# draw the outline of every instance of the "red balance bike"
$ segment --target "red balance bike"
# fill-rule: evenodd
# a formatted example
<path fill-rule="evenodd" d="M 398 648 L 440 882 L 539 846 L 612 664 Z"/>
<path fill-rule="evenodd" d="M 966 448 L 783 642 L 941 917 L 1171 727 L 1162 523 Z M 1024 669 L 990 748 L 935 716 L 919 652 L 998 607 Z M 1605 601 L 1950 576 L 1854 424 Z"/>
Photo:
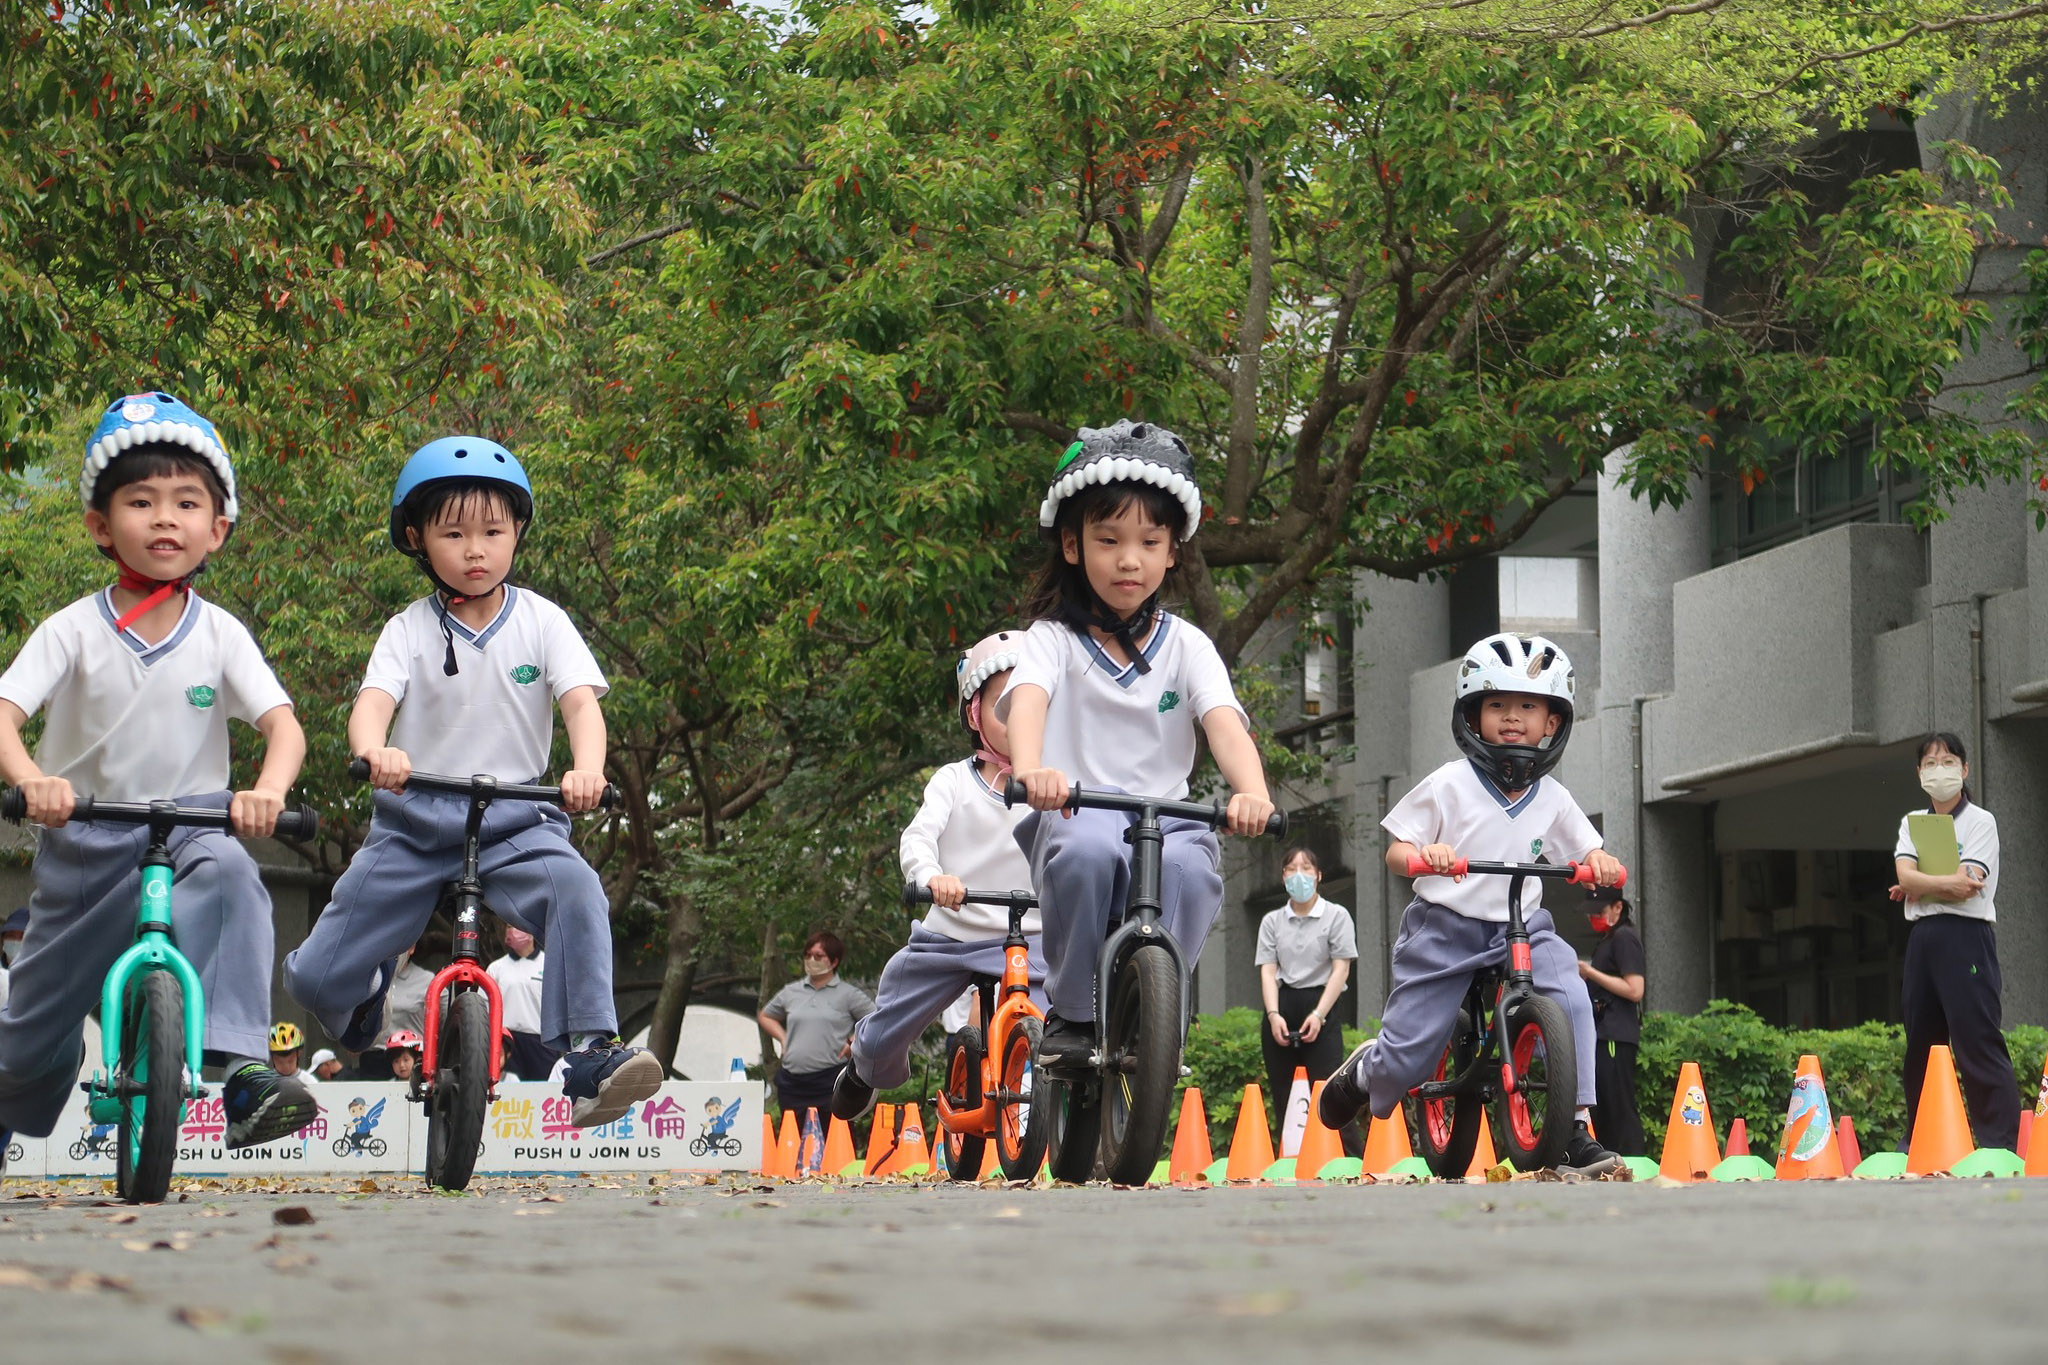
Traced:
<path fill-rule="evenodd" d="M 1408 1093 L 1408 1110 L 1417 1150 L 1438 1177 L 1463 1177 L 1468 1170 L 1477 1144 L 1482 1114 L 1491 1105 L 1498 1153 L 1521 1171 L 1545 1169 L 1560 1163 L 1573 1130 L 1578 1079 L 1572 1027 L 1563 1007 L 1535 990 L 1531 947 L 1522 912 L 1523 884 L 1532 877 L 1593 887 L 1597 879 L 1586 865 L 1518 864 L 1457 860 L 1449 874 L 1509 876 L 1508 962 L 1475 972 L 1434 1077 Z M 1422 858 L 1410 857 L 1409 876 L 1436 875 Z"/>
<path fill-rule="evenodd" d="M 411 1098 L 423 1106 L 429 1123 L 425 1174 L 430 1186 L 457 1191 L 466 1188 L 481 1150 L 485 1115 L 502 1075 L 503 1013 L 500 991 L 480 960 L 480 925 L 486 907 L 478 869 L 481 824 L 489 805 L 498 800 L 562 803 L 560 786 L 502 783 L 487 775 L 457 778 L 414 772 L 407 778 L 406 789 L 444 793 L 468 798 L 462 875 L 442 887 L 438 910 L 448 912 L 454 927 L 452 960 L 434 976 L 426 995 L 422 1063 L 412 1082 Z M 371 773 L 367 761 L 357 757 L 347 768 L 352 779 L 367 780 Z M 617 802 L 614 788 L 607 786 L 599 809 L 609 809 Z"/>
<path fill-rule="evenodd" d="M 964 1027 L 948 1038 L 946 1080 L 934 1107 L 947 1145 L 948 1169 L 954 1179 L 973 1183 L 980 1178 L 988 1138 L 996 1139 L 998 1160 L 1006 1180 L 1028 1180 L 1036 1177 L 1045 1156 L 1045 1138 L 1030 1122 L 1035 1058 L 1041 1041 L 1044 1015 L 1030 997 L 1027 941 L 1022 928 L 1023 916 L 1038 904 L 1029 892 L 994 893 L 968 890 L 966 902 L 1007 907 L 1009 919 L 1001 979 L 983 977 L 976 983 L 982 1024 Z M 906 885 L 902 896 L 906 905 L 931 904 L 930 888 Z"/>

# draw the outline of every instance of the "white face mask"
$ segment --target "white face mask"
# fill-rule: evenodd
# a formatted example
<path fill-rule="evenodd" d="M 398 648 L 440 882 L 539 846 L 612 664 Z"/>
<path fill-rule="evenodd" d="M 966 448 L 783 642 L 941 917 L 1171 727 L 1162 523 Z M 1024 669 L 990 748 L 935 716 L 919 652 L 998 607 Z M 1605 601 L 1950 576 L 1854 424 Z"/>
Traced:
<path fill-rule="evenodd" d="M 1961 791 L 1964 780 L 1960 769 L 1947 767 L 1922 770 L 1920 781 L 1921 788 L 1936 802 L 1945 803 L 1955 799 Z"/>
<path fill-rule="evenodd" d="M 1287 874 L 1283 879 L 1283 884 L 1287 893 L 1292 900 L 1298 903 L 1311 901 L 1316 896 L 1317 882 L 1315 875 L 1311 872 L 1301 871 Z"/>

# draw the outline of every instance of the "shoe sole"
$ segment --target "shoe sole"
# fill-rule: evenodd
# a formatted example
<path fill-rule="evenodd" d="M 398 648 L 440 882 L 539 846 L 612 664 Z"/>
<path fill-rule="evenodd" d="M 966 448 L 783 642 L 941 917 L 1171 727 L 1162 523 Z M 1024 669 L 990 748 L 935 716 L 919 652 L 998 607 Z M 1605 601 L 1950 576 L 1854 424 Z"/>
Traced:
<path fill-rule="evenodd" d="M 302 1098 L 280 1093 L 262 1105 L 240 1125 L 230 1125 L 225 1146 L 230 1149 L 259 1145 L 295 1134 L 313 1122 L 319 1112 L 317 1103 L 309 1092 L 300 1091 Z"/>
<path fill-rule="evenodd" d="M 651 1053 L 643 1052 L 626 1060 L 601 1083 L 596 1096 L 576 1101 L 572 1114 L 572 1124 L 579 1128 L 601 1127 L 616 1120 L 628 1111 L 634 1103 L 649 1098 L 659 1090 L 664 1078 L 662 1065 Z"/>
<path fill-rule="evenodd" d="M 1584 1176 L 1595 1177 L 1604 1175 L 1626 1165 L 1623 1157 L 1611 1153 L 1606 1157 L 1581 1166 L 1577 1166 L 1561 1163 L 1553 1169 L 1572 1172 Z"/>

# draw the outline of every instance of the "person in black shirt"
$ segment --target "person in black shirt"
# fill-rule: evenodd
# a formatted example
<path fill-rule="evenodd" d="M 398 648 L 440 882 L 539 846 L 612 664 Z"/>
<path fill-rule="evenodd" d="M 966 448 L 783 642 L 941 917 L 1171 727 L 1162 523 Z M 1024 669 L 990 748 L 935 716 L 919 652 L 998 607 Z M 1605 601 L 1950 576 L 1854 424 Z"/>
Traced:
<path fill-rule="evenodd" d="M 1631 906 L 1618 887 L 1590 890 L 1586 904 L 1590 923 L 1600 940 L 1590 961 L 1582 960 L 1578 966 L 1592 1000 L 1596 1021 L 1595 1081 L 1598 1099 L 1594 1107 L 1595 1127 L 1601 1144 L 1624 1156 L 1645 1155 L 1645 1140 L 1636 1104 L 1635 1068 L 1641 1033 L 1640 1004 L 1644 996 L 1646 963 L 1642 941 L 1632 922 Z"/>

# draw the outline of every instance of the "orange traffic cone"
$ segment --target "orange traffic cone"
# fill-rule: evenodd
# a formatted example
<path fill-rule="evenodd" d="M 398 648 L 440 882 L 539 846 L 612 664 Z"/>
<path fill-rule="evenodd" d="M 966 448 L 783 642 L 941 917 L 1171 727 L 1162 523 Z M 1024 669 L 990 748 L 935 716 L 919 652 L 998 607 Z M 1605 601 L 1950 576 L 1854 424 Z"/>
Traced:
<path fill-rule="evenodd" d="M 1696 1062 L 1688 1061 L 1682 1064 L 1675 1090 L 1660 1167 L 1660 1174 L 1675 1181 L 1691 1183 L 1707 1179 L 1709 1172 L 1721 1161 L 1700 1071 Z"/>
<path fill-rule="evenodd" d="M 1745 1118 L 1737 1117 L 1731 1120 L 1724 1152 L 1724 1157 L 1731 1157 L 1750 1154 Z"/>
<path fill-rule="evenodd" d="M 777 1168 L 774 1174 L 789 1179 L 797 1179 L 801 1148 L 801 1138 L 794 1111 L 785 1109 L 782 1114 L 779 1139 L 777 1146 Z"/>
<path fill-rule="evenodd" d="M 1329 1162 L 1344 1155 L 1342 1142 L 1338 1135 L 1322 1122 L 1317 1108 L 1325 1082 L 1316 1081 L 1311 1092 L 1304 1127 L 1296 1157 L 1295 1179 L 1298 1184 L 1315 1179 Z"/>
<path fill-rule="evenodd" d="M 1490 1122 L 1484 1109 L 1480 1113 L 1480 1128 L 1472 1159 L 1465 1178 L 1484 1180 L 1487 1172 L 1500 1164 L 1490 1132 Z"/>
<path fill-rule="evenodd" d="M 1243 1093 L 1226 1169 L 1226 1179 L 1232 1183 L 1261 1181 L 1265 1171 L 1275 1160 L 1270 1133 L 1267 1127 L 1262 1093 L 1256 1084 L 1248 1084 Z"/>
<path fill-rule="evenodd" d="M 1397 1163 L 1411 1159 L 1413 1154 L 1404 1110 L 1397 1108 L 1393 1114 L 1383 1120 L 1362 1111 L 1360 1117 L 1362 1123 L 1369 1118 L 1361 1168 L 1366 1175 L 1387 1175 Z"/>
<path fill-rule="evenodd" d="M 1949 1046 L 1944 1045 L 1931 1046 L 1908 1151 L 1907 1174 L 1922 1175 L 1946 1171 L 1975 1151 Z"/>
<path fill-rule="evenodd" d="M 2020 1115 L 2017 1140 L 2015 1152 L 2024 1161 L 2031 1148 L 2031 1138 L 2035 1115 L 2032 1110 L 2023 1110 Z"/>
<path fill-rule="evenodd" d="M 1846 1176 L 1817 1055 L 1805 1054 L 1799 1059 L 1775 1172 L 1779 1180 L 1842 1178 Z"/>
<path fill-rule="evenodd" d="M 984 1157 L 977 1181 L 1001 1178 L 1002 1174 L 998 1139 L 992 1137 L 984 1144 Z"/>
<path fill-rule="evenodd" d="M 766 1177 L 778 1174 L 779 1160 L 779 1150 L 773 1121 L 765 1112 L 761 1118 L 762 1128 L 762 1141 L 760 1163 L 756 1169 L 756 1174 Z"/>
<path fill-rule="evenodd" d="M 897 1108 L 894 1104 L 878 1103 L 874 1109 L 867 1152 L 863 1167 L 864 1174 L 871 1177 L 883 1174 L 882 1168 L 891 1158 L 896 1144 Z"/>
<path fill-rule="evenodd" d="M 899 1109 L 900 1125 L 893 1153 L 885 1163 L 881 1173 L 885 1175 L 909 1175 L 919 1173 L 917 1168 L 921 1167 L 928 1172 L 933 1168 L 932 1156 L 926 1142 L 917 1105 L 913 1102 Z"/>
<path fill-rule="evenodd" d="M 835 1177 L 845 1174 L 849 1168 L 857 1164 L 859 1159 L 854 1146 L 850 1129 L 845 1121 L 832 1117 L 828 1124 L 822 1163 L 823 1173 L 828 1176 Z"/>
<path fill-rule="evenodd" d="M 1862 1163 L 1862 1156 L 1851 1116 L 1842 1115 L 1837 1123 L 1837 1143 L 1845 1171 L 1854 1172 Z"/>
<path fill-rule="evenodd" d="M 2048 1176 L 2048 1140 L 2034 1145 L 2028 1137 L 2022 1139 L 2026 1144 L 2024 1173 L 2028 1176 Z M 2044 1116 L 2048 1116 L 2048 1062 L 2044 1062 L 2042 1079 L 2036 1105 L 2031 1114 L 2022 1113 L 2023 1134 L 2030 1133 L 2032 1128 L 2037 1127 Z M 2030 1124 L 2026 1121 L 2030 1118 L 2034 1121 Z"/>
<path fill-rule="evenodd" d="M 1200 1089 L 1191 1085 L 1183 1091 L 1181 1106 L 1169 1162 L 1169 1178 L 1175 1185 L 1189 1185 L 1206 1182 L 1206 1170 L 1214 1162 Z"/>

